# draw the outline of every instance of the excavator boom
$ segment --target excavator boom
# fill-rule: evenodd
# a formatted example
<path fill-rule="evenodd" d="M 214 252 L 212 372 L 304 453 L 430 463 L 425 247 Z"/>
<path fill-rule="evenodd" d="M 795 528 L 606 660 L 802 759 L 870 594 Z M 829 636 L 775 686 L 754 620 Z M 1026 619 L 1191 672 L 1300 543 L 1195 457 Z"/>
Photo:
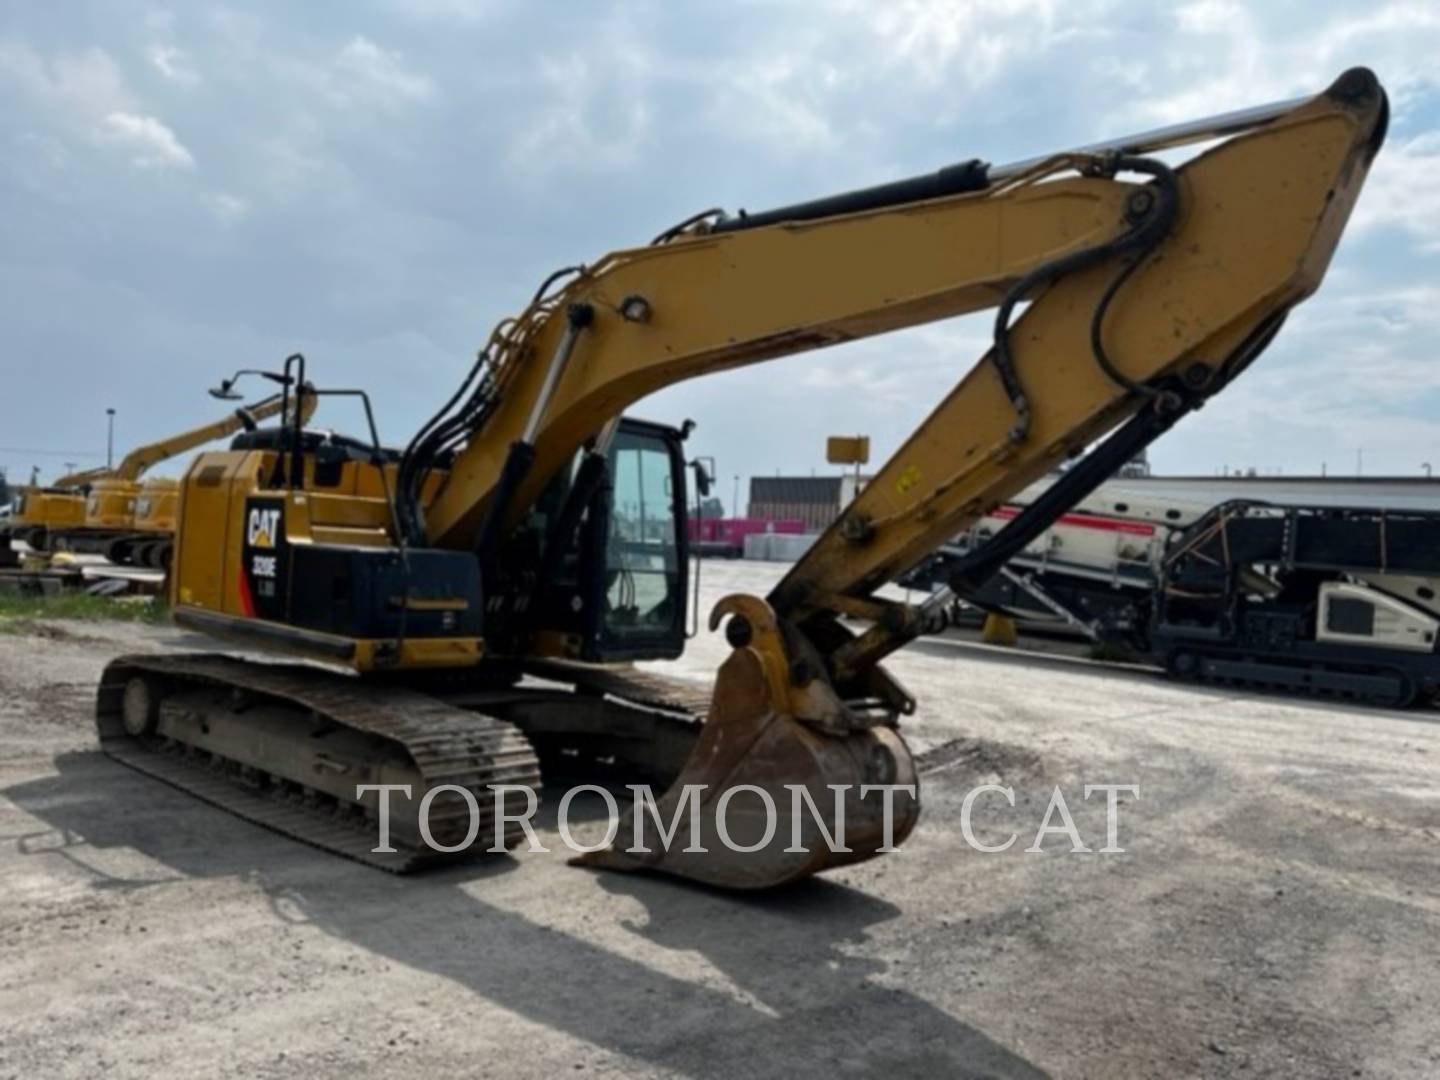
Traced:
<path fill-rule="evenodd" d="M 105 467 L 96 467 L 90 469 L 64 474 L 55 480 L 49 487 L 56 489 L 69 489 L 78 488 L 101 478 L 111 475 L 112 471 Z"/>
<path fill-rule="evenodd" d="M 134 481 L 154 465 L 210 442 L 231 436 L 244 429 L 253 427 L 257 422 L 279 415 L 286 406 L 285 395 L 275 394 L 252 405 L 238 408 L 222 418 L 132 449 L 113 470 L 117 478 Z M 302 423 L 312 415 L 316 404 L 313 395 L 303 395 L 301 406 Z"/>
<path fill-rule="evenodd" d="M 137 480 L 151 467 L 209 442 L 230 436 L 247 426 L 279 414 L 283 407 L 283 395 L 275 394 L 252 405 L 236 409 L 222 418 L 132 449 L 115 467 L 99 467 L 65 475 L 55 480 L 51 486 L 57 488 L 77 487 L 101 479 L 115 478 L 132 481 Z M 312 415 L 315 404 L 313 398 L 307 398 L 304 406 Z"/>

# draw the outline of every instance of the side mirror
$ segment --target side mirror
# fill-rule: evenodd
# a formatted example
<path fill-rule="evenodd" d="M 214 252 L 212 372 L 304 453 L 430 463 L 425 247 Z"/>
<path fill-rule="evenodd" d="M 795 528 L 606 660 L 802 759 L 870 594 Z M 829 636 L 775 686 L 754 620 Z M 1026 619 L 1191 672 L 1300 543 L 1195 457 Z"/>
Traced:
<path fill-rule="evenodd" d="M 695 475 L 695 482 L 698 494 L 703 498 L 709 496 L 712 486 L 712 477 L 701 460 L 697 459 L 690 463 Z"/>

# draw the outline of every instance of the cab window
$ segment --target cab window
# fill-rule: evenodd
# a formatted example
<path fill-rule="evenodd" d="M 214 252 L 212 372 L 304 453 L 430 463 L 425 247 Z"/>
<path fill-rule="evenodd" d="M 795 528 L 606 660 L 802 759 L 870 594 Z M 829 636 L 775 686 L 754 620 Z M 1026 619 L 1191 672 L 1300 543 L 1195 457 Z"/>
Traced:
<path fill-rule="evenodd" d="M 680 563 L 677 540 L 678 523 L 671 448 L 663 438 L 642 433 L 621 431 L 611 451 L 612 502 L 609 539 L 606 548 L 605 630 L 612 642 L 667 636 L 674 632 L 683 611 L 684 569 Z"/>

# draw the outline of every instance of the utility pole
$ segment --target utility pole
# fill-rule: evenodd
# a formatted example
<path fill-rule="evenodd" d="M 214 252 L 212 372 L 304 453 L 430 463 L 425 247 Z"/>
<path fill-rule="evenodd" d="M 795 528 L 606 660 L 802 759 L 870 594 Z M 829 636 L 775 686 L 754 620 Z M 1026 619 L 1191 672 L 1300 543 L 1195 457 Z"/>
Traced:
<path fill-rule="evenodd" d="M 106 408 L 107 420 L 107 470 L 113 467 L 113 445 L 114 419 L 116 411 L 114 408 Z"/>

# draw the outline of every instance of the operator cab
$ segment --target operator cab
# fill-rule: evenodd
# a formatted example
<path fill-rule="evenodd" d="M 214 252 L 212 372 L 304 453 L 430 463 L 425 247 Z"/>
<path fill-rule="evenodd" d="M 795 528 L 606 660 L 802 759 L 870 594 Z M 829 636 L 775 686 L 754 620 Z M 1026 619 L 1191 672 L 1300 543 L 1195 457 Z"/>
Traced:
<path fill-rule="evenodd" d="M 536 636 L 562 655 L 595 663 L 678 657 L 685 642 L 689 577 L 685 462 L 682 431 L 663 425 L 625 417 L 607 451 L 605 476 L 596 478 L 582 456 L 539 498 L 527 528 L 540 547 L 534 598 Z"/>
<path fill-rule="evenodd" d="M 455 663 L 457 657 L 543 656 L 596 663 L 672 658 L 682 654 L 687 624 L 688 550 L 684 433 L 672 427 L 622 418 L 603 455 L 585 450 L 550 484 L 522 522 L 489 559 L 482 550 L 393 545 L 392 497 L 397 452 L 334 433 L 269 427 L 237 435 L 229 455 L 201 456 L 191 468 L 180 508 L 176 621 L 259 644 L 366 667 Z M 215 530 L 236 519 L 244 525 L 229 543 L 219 542 Z M 443 484 L 446 461 L 430 477 L 430 491 Z M 218 574 L 213 567 L 217 543 L 224 552 Z"/>

